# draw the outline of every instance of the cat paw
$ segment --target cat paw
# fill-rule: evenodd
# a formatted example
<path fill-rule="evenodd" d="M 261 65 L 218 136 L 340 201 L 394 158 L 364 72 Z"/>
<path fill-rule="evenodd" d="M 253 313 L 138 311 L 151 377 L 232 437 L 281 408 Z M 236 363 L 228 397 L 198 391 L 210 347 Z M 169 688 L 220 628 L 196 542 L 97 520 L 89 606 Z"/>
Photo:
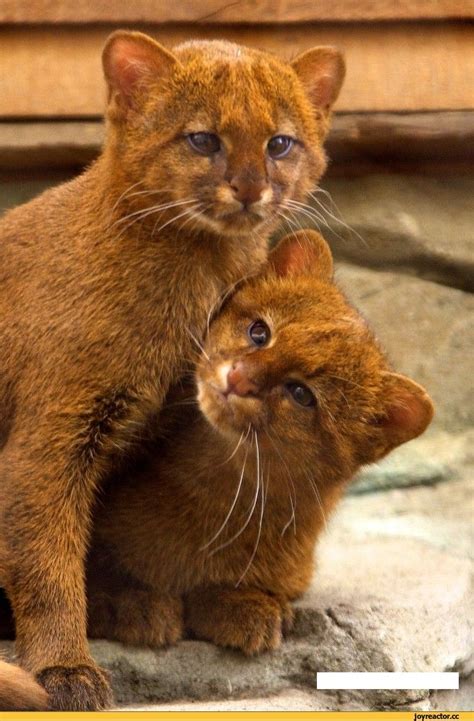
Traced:
<path fill-rule="evenodd" d="M 80 711 L 98 711 L 111 707 L 113 699 L 108 677 L 105 671 L 96 666 L 90 665 L 79 665 L 74 667 L 55 666 L 43 669 L 37 676 L 37 681 L 47 690 L 49 701 L 49 710 Z"/>
<path fill-rule="evenodd" d="M 138 593 L 130 596 L 122 605 L 120 615 L 120 627 L 116 627 L 116 639 L 130 645 L 147 646 L 156 648 L 176 644 L 183 636 L 183 605 L 180 598 L 166 595 L 161 596 L 144 593 Z"/>
<path fill-rule="evenodd" d="M 190 630 L 199 638 L 206 639 L 218 645 L 238 649 L 249 656 L 277 649 L 281 644 L 283 636 L 291 626 L 293 615 L 290 605 L 284 601 L 259 591 L 243 590 L 225 590 L 217 593 L 214 598 L 207 594 L 196 599 L 196 605 L 190 604 L 188 618 Z"/>
<path fill-rule="evenodd" d="M 273 598 L 276 600 L 280 607 L 281 612 L 282 630 L 283 638 L 290 634 L 294 624 L 294 611 L 291 603 L 281 596 L 274 596 Z"/>
<path fill-rule="evenodd" d="M 89 609 L 88 631 L 91 638 L 105 638 L 122 642 L 127 645 L 157 647 L 173 645 L 183 637 L 183 605 L 181 599 L 167 594 L 160 595 L 148 590 L 126 589 L 123 593 L 112 596 L 104 594 L 98 594 L 90 600 Z"/>

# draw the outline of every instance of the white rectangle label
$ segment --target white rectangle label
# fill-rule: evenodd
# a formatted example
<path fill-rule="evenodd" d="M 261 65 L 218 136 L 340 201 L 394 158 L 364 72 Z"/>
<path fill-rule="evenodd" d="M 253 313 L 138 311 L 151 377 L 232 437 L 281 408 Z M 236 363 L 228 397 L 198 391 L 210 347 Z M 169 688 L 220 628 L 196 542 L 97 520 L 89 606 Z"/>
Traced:
<path fill-rule="evenodd" d="M 364 690 L 368 689 L 381 690 L 392 690 L 459 689 L 459 673 L 455 672 L 317 672 L 316 677 L 316 688 L 322 690 Z"/>

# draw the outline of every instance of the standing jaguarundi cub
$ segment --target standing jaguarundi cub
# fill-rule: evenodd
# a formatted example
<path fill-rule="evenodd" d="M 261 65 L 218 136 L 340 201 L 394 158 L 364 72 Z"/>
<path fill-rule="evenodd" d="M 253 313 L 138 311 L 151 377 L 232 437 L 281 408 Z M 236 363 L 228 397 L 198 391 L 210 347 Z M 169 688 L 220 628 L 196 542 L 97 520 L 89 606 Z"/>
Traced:
<path fill-rule="evenodd" d="M 326 165 L 322 144 L 328 129 L 330 110 L 343 81 L 344 64 L 338 51 L 330 48 L 313 48 L 287 64 L 270 55 L 222 41 L 184 43 L 170 52 L 140 33 L 117 32 L 106 43 L 102 61 L 109 90 L 107 139 L 101 157 L 83 175 L 6 214 L 0 226 L 0 582 L 6 589 L 15 614 L 18 657 L 47 690 L 51 709 L 101 709 L 112 700 L 106 675 L 91 660 L 86 637 L 84 557 L 89 534 L 89 516 L 96 489 L 120 458 L 131 453 L 155 424 L 167 388 L 182 375 L 196 339 L 202 338 L 209 312 L 225 289 L 264 263 L 268 237 L 288 199 L 303 200 L 319 179 Z"/>
<path fill-rule="evenodd" d="M 316 232 L 301 231 L 284 239 L 270 255 L 269 269 L 243 284 L 212 324 L 196 372 L 199 407 L 170 402 L 169 440 L 163 440 L 145 468 L 128 472 L 109 485 L 97 508 L 88 567 L 89 624 L 90 635 L 155 646 L 176 641 L 185 633 L 251 654 L 277 647 L 293 619 L 290 602 L 305 591 L 312 577 L 314 547 L 328 516 L 359 466 L 378 460 L 395 447 L 421 434 L 432 419 L 433 405 L 425 390 L 407 377 L 392 372 L 366 323 L 332 282 L 332 259 L 328 246 Z"/>

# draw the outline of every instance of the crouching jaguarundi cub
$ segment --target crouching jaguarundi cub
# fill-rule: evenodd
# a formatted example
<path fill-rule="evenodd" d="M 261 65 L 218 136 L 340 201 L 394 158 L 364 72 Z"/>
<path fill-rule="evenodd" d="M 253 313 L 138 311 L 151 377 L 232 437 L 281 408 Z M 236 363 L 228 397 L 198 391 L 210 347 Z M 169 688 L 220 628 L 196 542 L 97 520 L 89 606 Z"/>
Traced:
<path fill-rule="evenodd" d="M 111 703 L 109 680 L 91 659 L 87 643 L 84 568 L 91 507 L 97 488 L 123 457 L 128 457 L 157 426 L 156 418 L 169 387 L 181 376 L 204 332 L 209 314 L 222 293 L 242 277 L 256 271 L 266 259 L 267 240 L 287 202 L 301 202 L 318 181 L 326 165 L 322 144 L 329 125 L 330 110 L 344 78 L 344 64 L 338 51 L 327 47 L 309 50 L 288 64 L 271 55 L 225 42 L 189 42 L 169 51 L 141 33 L 117 32 L 107 42 L 102 59 L 108 87 L 107 136 L 102 156 L 81 176 L 5 214 L 0 224 L 0 583 L 6 590 L 15 614 L 17 654 L 21 665 L 45 686 L 51 709 L 95 710 Z"/>
<path fill-rule="evenodd" d="M 242 285 L 212 322 L 196 371 L 197 405 L 184 399 L 169 399 L 167 436 L 140 470 L 129 470 L 108 486 L 96 510 L 88 568 L 89 634 L 152 647 L 170 643 L 187 634 L 251 654 L 276 648 L 292 621 L 291 601 L 304 593 L 313 575 L 315 545 L 329 515 L 356 471 L 423 432 L 431 421 L 434 406 L 422 386 L 392 370 L 363 318 L 347 301 L 332 280 L 332 259 L 328 246 L 315 231 L 301 231 L 284 239 L 270 255 L 268 268 Z"/>

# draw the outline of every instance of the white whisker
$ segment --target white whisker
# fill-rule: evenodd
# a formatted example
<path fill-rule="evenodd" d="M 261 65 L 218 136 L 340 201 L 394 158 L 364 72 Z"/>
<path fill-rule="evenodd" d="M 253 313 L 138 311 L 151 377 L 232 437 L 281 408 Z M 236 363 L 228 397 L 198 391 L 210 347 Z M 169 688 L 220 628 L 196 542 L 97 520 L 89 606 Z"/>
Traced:
<path fill-rule="evenodd" d="M 172 223 L 187 215 L 194 213 L 195 211 L 199 209 L 199 203 L 190 208 L 186 209 L 186 210 L 174 217 L 170 219 L 162 225 L 156 230 L 156 223 L 151 235 L 153 235 L 160 232 L 166 227 Z M 185 201 L 188 202 L 190 201 Z"/>
<path fill-rule="evenodd" d="M 228 546 L 236 540 L 245 530 L 250 522 L 254 512 L 257 503 L 260 486 L 259 485 L 259 479 L 257 475 L 256 491 L 247 517 L 245 522 L 238 532 L 227 541 L 211 551 L 209 555 L 211 556 Z"/>
<path fill-rule="evenodd" d="M 157 212 L 163 211 L 174 207 L 192 203 L 196 201 L 193 198 L 188 200 L 172 201 L 162 204 L 151 206 L 134 211 L 120 218 L 114 223 L 112 227 L 120 224 L 131 218 L 138 216 L 142 217 L 146 217 Z"/>
<path fill-rule="evenodd" d="M 197 346 L 208 362 L 210 362 L 210 358 L 206 351 L 205 351 L 204 347 L 192 332 L 189 328 L 185 327 L 185 329 L 188 333 Z"/>
<path fill-rule="evenodd" d="M 352 234 L 356 236 L 365 246 L 367 246 L 367 242 L 355 229 L 350 226 L 343 220 L 339 210 L 332 199 L 331 200 L 335 209 L 339 213 L 339 217 L 330 212 L 322 202 L 317 198 L 316 198 L 314 193 L 309 193 L 314 202 L 318 204 L 318 205 L 327 216 L 347 230 Z M 328 226 L 331 230 L 339 239 L 343 240 L 332 227 Z"/>
<path fill-rule="evenodd" d="M 116 209 L 121 201 L 127 196 L 128 192 L 139 185 L 143 183 L 141 180 L 137 182 L 128 187 L 125 191 L 123 191 L 116 201 L 112 209 L 112 214 Z"/>
<path fill-rule="evenodd" d="M 221 534 L 229 521 L 235 507 L 240 494 L 244 477 L 246 464 L 248 453 L 248 449 L 247 447 L 240 476 L 237 489 L 233 500 L 229 510 L 222 524 L 218 530 L 210 540 L 203 546 L 198 550 L 202 551 L 208 548 Z M 239 444 L 240 446 L 243 436 L 243 432 Z M 250 424 L 247 432 L 247 436 L 250 429 Z M 239 446 L 237 446 L 237 450 Z"/>
<path fill-rule="evenodd" d="M 257 536 L 253 551 L 247 565 L 235 586 L 237 588 L 240 584 L 250 568 L 255 558 L 258 548 L 263 525 L 263 520 L 266 496 L 266 492 L 263 477 L 261 477 L 260 462 L 260 455 L 257 432 L 255 430 L 256 457 L 257 465 L 257 488 L 261 488 L 261 506 Z"/>

